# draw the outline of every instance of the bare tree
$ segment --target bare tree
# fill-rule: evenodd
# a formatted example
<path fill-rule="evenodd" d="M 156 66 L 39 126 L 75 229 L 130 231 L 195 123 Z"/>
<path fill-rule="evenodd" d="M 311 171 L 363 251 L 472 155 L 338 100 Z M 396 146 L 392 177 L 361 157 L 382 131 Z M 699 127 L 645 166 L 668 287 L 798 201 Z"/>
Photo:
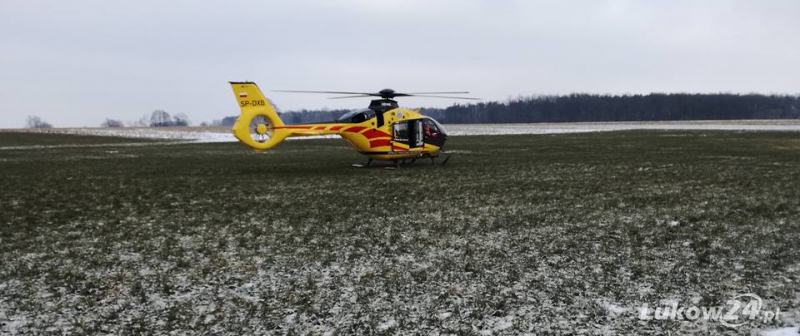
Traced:
<path fill-rule="evenodd" d="M 149 125 L 149 117 L 145 114 L 146 115 L 142 115 L 140 119 L 138 121 L 134 121 L 128 124 L 131 126 L 134 127 L 148 127 Z"/>
<path fill-rule="evenodd" d="M 147 115 L 143 115 L 139 120 L 129 120 L 125 122 L 125 126 L 128 127 L 145 127 L 149 126 L 149 119 Z"/>
<path fill-rule="evenodd" d="M 123 122 L 119 120 L 110 119 L 106 119 L 102 124 L 101 122 L 101 127 L 111 128 L 118 127 L 124 127 Z"/>
<path fill-rule="evenodd" d="M 37 116 L 29 116 L 27 117 L 26 126 L 28 128 L 52 128 L 53 126 L 49 123 L 48 123 L 41 118 Z"/>
<path fill-rule="evenodd" d="M 150 127 L 158 127 L 173 126 L 173 122 L 170 114 L 163 110 L 156 110 L 152 112 L 150 119 Z"/>
<path fill-rule="evenodd" d="M 173 117 L 173 126 L 190 126 L 190 121 L 188 117 L 183 113 L 179 113 L 174 116 Z"/>

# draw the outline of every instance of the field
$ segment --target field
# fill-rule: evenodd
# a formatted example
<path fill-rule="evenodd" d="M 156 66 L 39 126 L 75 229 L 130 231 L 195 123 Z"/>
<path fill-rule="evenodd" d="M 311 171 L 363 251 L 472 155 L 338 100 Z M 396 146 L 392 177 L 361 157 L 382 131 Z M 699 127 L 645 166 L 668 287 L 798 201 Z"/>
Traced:
<path fill-rule="evenodd" d="M 508 135 L 531 134 L 554 134 L 642 130 L 720 130 L 749 131 L 800 131 L 800 120 L 788 119 L 781 120 L 744 120 L 674 121 L 616 122 L 535 123 L 497 124 L 446 124 L 448 134 L 460 136 L 465 135 Z M 28 130 L 26 132 L 36 131 L 44 133 L 105 136 L 146 139 L 167 139 L 179 141 L 208 142 L 236 142 L 235 138 L 231 136 L 230 127 L 226 126 L 205 126 L 201 127 L 163 127 L 153 128 L 149 127 L 103 128 L 67 128 Z"/>
<path fill-rule="evenodd" d="M 349 167 L 366 161 L 339 140 L 290 141 L 269 152 L 257 155 L 236 143 L 189 143 L 56 134 L 0 133 L 0 334 L 13 334 L 352 334 L 744 334 L 800 326 L 800 132 L 634 130 L 597 133 L 452 137 L 447 147 L 454 155 L 445 167 L 422 162 L 397 170 Z M 781 319 L 766 323 L 755 320 L 735 329 L 713 321 L 639 320 L 639 306 L 653 307 L 673 303 L 719 306 L 742 292 L 763 297 L 765 309 L 781 308 Z"/>

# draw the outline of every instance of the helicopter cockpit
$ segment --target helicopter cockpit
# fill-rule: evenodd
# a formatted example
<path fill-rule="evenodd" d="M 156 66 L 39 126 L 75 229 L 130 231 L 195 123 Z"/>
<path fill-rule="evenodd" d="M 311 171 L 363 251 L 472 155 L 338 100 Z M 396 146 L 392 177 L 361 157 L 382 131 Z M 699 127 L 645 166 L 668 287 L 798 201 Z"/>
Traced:
<path fill-rule="evenodd" d="M 358 110 L 353 110 L 339 117 L 335 122 L 344 123 L 360 123 L 367 120 L 374 118 L 376 115 L 375 111 L 368 109 L 356 109 Z"/>

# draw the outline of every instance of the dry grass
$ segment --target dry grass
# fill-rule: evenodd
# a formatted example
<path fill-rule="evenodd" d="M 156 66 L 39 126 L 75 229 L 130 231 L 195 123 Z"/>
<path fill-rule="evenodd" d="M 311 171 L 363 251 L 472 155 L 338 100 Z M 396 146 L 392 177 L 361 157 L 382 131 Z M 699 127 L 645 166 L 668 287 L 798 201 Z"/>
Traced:
<path fill-rule="evenodd" d="M 797 324 L 800 274 L 800 152 L 792 149 L 800 134 L 760 132 L 691 132 L 637 131 L 563 135 L 454 137 L 448 145 L 456 153 L 446 167 L 420 165 L 394 171 L 348 168 L 363 159 L 338 140 L 290 142 L 259 156 L 235 143 L 14 149 L 0 151 L 0 331 L 12 334 L 143 334 L 416 334 L 534 333 L 539 334 L 731 334 Z M 738 292 L 760 294 L 769 309 L 781 307 L 785 319 L 769 325 L 751 324 L 733 331 L 713 322 L 638 321 L 636 307 L 670 299 L 718 306 Z M 107 141 L 97 138 L 72 136 L 57 141 Z M 42 142 L 53 142 L 53 135 L 35 135 Z M 16 135 L 1 135 L 13 143 Z"/>

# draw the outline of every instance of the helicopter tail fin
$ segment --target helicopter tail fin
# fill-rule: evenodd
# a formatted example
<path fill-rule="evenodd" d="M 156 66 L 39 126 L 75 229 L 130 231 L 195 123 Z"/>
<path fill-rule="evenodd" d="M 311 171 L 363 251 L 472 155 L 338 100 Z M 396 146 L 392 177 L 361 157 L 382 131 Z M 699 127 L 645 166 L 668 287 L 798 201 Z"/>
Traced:
<path fill-rule="evenodd" d="M 256 84 L 252 82 L 230 82 L 233 91 L 242 112 L 233 126 L 232 132 L 237 139 L 248 146 L 258 151 L 266 150 L 275 146 L 291 134 L 289 131 L 283 128 L 284 124 L 278 115 L 276 110 L 272 104 L 263 94 Z"/>

